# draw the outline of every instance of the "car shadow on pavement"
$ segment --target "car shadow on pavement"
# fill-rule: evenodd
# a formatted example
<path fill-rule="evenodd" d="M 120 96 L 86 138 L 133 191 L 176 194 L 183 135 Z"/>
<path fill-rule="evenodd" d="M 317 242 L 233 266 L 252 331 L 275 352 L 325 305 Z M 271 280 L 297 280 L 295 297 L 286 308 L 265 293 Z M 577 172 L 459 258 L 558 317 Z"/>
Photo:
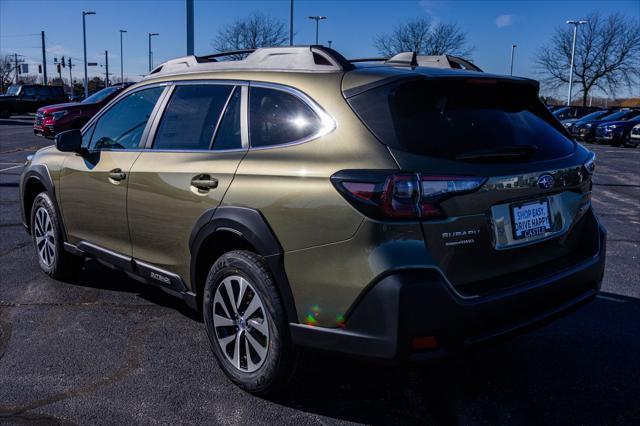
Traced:
<path fill-rule="evenodd" d="M 369 424 L 412 424 L 416 423 L 457 424 L 482 423 L 493 424 L 547 424 L 552 423 L 613 424 L 638 423 L 640 419 L 640 368 L 640 299 L 605 294 L 591 304 L 564 318 L 529 333 L 477 347 L 466 353 L 420 368 L 384 366 L 325 354 L 305 353 L 305 364 L 278 403 L 297 409 L 336 419 Z"/>
<path fill-rule="evenodd" d="M 75 276 L 65 281 L 68 284 L 78 286 L 89 289 L 106 290 L 127 293 L 132 293 L 147 302 L 160 306 L 170 308 L 195 321 L 199 322 L 203 322 L 201 313 L 197 312 L 190 308 L 181 300 L 163 291 L 158 287 L 137 281 L 121 271 L 115 270 L 101 264 L 96 259 L 87 259 L 84 264 L 82 270 L 78 272 Z M 96 298 L 100 297 L 99 291 L 95 293 Z"/>
<path fill-rule="evenodd" d="M 640 424 L 640 372 L 638 361 L 640 354 L 640 299 L 603 292 L 594 302 L 561 319 L 521 335 L 478 346 L 467 352 L 423 367 L 391 366 L 307 349 L 303 351 L 299 368 L 285 391 L 271 402 L 297 410 L 338 420 L 369 424 L 540 424 L 558 423 L 585 424 Z M 172 309 L 196 322 L 202 322 L 201 314 L 194 312 L 181 301 L 153 286 L 137 282 L 121 272 L 112 270 L 90 259 L 81 272 L 69 284 L 90 288 L 120 292 L 133 293 L 145 301 Z"/>

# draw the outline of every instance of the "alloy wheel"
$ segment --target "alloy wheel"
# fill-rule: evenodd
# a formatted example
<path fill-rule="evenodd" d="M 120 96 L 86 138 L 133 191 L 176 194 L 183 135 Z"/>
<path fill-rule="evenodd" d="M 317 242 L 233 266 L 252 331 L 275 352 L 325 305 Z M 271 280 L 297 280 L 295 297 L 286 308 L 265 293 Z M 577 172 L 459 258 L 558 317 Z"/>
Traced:
<path fill-rule="evenodd" d="M 254 372 L 265 362 L 269 346 L 269 325 L 264 305 L 257 292 L 247 279 L 233 274 L 223 279 L 217 287 L 213 303 L 213 322 L 217 342 L 227 360 L 237 369 L 243 372 Z"/>
<path fill-rule="evenodd" d="M 53 226 L 49 213 L 44 207 L 39 207 L 35 214 L 35 221 L 34 233 L 36 246 L 40 260 L 48 267 L 52 266 L 55 261 L 56 252 L 55 245 L 56 244 Z"/>

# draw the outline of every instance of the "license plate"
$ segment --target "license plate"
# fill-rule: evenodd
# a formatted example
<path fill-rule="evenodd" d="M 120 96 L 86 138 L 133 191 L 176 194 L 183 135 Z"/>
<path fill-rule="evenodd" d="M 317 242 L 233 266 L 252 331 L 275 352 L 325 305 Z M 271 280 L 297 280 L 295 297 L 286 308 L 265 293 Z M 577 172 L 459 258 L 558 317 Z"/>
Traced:
<path fill-rule="evenodd" d="M 528 238 L 542 235 L 551 229 L 551 225 L 548 200 L 541 200 L 535 202 L 512 206 L 512 219 L 514 239 Z"/>

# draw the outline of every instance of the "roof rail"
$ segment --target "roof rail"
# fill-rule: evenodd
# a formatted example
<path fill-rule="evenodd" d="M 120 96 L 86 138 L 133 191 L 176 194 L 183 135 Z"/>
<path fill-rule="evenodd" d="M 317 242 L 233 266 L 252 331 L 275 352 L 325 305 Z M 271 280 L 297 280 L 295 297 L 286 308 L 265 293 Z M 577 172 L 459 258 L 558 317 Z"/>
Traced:
<path fill-rule="evenodd" d="M 417 55 L 417 61 L 419 66 L 439 68 L 444 68 L 463 69 L 472 71 L 483 72 L 481 69 L 469 61 L 462 58 L 445 54 L 443 55 Z"/>
<path fill-rule="evenodd" d="M 417 52 L 402 52 L 397 54 L 389 59 L 385 61 L 385 64 L 391 65 L 410 66 L 414 67 L 419 65 L 417 61 Z"/>
<path fill-rule="evenodd" d="M 246 55 L 254 52 L 257 49 L 244 49 L 242 50 L 221 52 L 219 53 L 196 57 L 196 60 L 201 63 L 206 62 L 216 62 L 217 60 L 216 58 L 232 56 L 236 57 L 242 55 Z"/>
<path fill-rule="evenodd" d="M 461 69 L 482 72 L 481 69 L 469 61 L 462 58 L 446 54 L 442 55 L 417 55 L 416 52 L 402 52 L 390 58 L 361 58 L 351 59 L 348 61 L 352 63 L 373 62 L 383 62 L 388 65 L 401 66 L 409 66 L 414 67 L 418 66 L 438 68 L 444 68 Z"/>
<path fill-rule="evenodd" d="M 349 59 L 349 62 L 353 63 L 370 62 L 384 62 L 388 60 L 388 58 L 384 58 L 379 57 L 375 58 L 359 58 Z"/>
<path fill-rule="evenodd" d="M 251 49 L 229 52 L 224 52 L 199 57 L 189 56 L 170 60 L 160 65 L 150 72 L 144 79 L 165 75 L 202 72 L 230 71 L 247 70 L 270 71 L 315 72 L 330 72 L 351 70 L 355 67 L 339 53 L 332 49 L 322 46 L 313 45 L 309 46 L 288 46 Z M 230 60 L 218 61 L 216 58 L 242 55 L 248 54 L 245 58 L 237 60 Z"/>

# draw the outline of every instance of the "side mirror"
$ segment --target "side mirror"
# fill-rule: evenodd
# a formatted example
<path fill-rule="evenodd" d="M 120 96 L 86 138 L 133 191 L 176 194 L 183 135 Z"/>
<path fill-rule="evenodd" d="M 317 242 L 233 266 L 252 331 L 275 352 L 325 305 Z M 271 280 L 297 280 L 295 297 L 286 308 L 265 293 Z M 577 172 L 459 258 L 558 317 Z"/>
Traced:
<path fill-rule="evenodd" d="M 55 144 L 58 150 L 64 152 L 74 152 L 82 154 L 86 151 L 82 146 L 82 135 L 80 129 L 74 129 L 66 131 L 60 133 L 55 136 Z"/>

